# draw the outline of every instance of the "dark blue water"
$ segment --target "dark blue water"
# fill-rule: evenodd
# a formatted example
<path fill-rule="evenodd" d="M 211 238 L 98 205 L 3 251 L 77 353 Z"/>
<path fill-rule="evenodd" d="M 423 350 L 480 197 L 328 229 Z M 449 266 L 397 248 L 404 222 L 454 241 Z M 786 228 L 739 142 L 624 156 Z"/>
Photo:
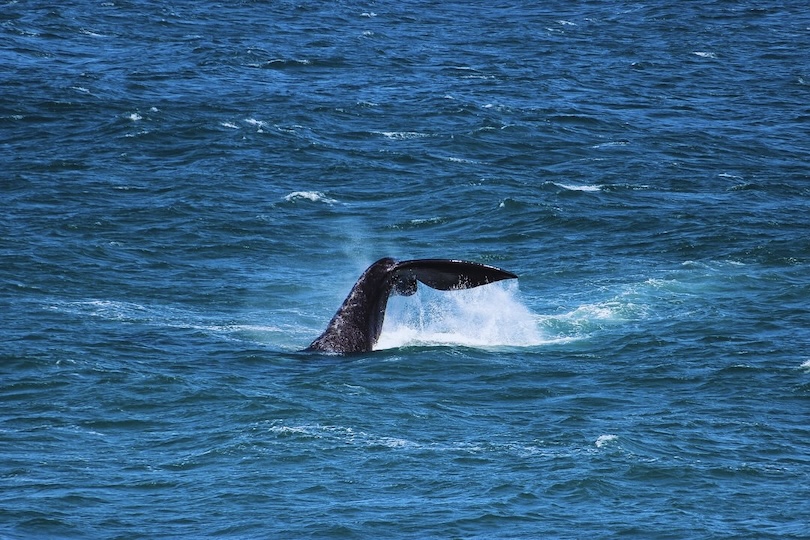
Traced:
<path fill-rule="evenodd" d="M 810 528 L 810 12 L 797 2 L 553 2 L 485 7 L 459 3 L 117 2 L 8 2 L 0 6 L 0 314 L 0 538 L 603 538 L 801 538 Z M 421 290 L 415 297 L 393 299 L 377 351 L 347 358 L 298 353 L 320 333 L 365 266 L 382 256 L 468 259 L 504 267 L 521 278 L 464 292 Z"/>

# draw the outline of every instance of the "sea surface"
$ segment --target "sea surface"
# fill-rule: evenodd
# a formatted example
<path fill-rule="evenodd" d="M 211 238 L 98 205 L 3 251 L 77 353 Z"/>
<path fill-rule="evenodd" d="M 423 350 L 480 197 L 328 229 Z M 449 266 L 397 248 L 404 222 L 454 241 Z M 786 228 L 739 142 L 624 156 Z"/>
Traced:
<path fill-rule="evenodd" d="M 0 10 L 0 539 L 312 538 L 578 538 L 810 538 L 810 10 L 800 1 L 760 1 L 326 2 L 97 0 L 68 2 L 5 1 Z M 438 292 L 422 286 L 416 296 L 392 298 L 380 341 L 374 352 L 346 357 L 299 352 L 321 332 L 363 269 L 381 257 L 466 259 L 514 271 L 520 278 L 465 291 Z"/>

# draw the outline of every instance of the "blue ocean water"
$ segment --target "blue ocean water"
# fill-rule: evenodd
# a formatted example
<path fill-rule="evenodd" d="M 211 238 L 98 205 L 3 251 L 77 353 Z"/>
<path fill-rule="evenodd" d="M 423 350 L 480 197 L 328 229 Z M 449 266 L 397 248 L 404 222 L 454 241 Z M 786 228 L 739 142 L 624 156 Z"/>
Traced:
<path fill-rule="evenodd" d="M 477 5 L 453 2 L 155 2 L 117 0 L 53 4 L 11 1 L 0 6 L 0 195 L 0 538 L 27 538 L 807 538 L 810 522 L 810 14 L 799 2 L 560 2 Z M 413 297 L 392 299 L 377 351 L 347 358 L 299 353 L 320 333 L 365 266 L 382 256 L 460 258 L 501 266 L 520 279 L 448 294 L 423 288 Z"/>

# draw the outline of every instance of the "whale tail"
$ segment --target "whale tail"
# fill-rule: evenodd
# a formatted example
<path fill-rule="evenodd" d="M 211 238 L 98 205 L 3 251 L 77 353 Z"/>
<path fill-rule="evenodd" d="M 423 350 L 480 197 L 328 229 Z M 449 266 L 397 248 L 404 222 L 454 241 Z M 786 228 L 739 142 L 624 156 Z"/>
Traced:
<path fill-rule="evenodd" d="M 420 282 L 432 288 L 440 290 L 451 290 L 472 288 L 506 279 L 513 279 L 519 277 L 515 274 L 492 266 L 466 261 L 443 259 L 419 259 L 399 262 L 394 270 L 400 275 L 412 276 Z"/>
<path fill-rule="evenodd" d="M 473 262 L 445 259 L 419 259 L 398 262 L 390 258 L 384 258 L 377 261 L 364 271 L 323 333 L 310 344 L 306 351 L 318 351 L 342 354 L 371 351 L 381 332 L 389 295 L 413 295 L 417 289 L 417 281 L 437 290 L 467 289 L 507 279 L 517 278 L 516 274 L 491 266 Z"/>

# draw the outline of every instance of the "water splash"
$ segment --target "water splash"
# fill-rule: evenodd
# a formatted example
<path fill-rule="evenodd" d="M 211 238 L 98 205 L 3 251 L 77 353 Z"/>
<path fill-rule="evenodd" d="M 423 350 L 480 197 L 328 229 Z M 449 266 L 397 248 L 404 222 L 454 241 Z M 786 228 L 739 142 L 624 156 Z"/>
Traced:
<path fill-rule="evenodd" d="M 382 333 L 375 349 L 384 349 L 407 346 L 432 345 L 458 345 L 474 347 L 495 347 L 506 346 L 519 347 L 539 345 L 553 341 L 545 338 L 538 325 L 537 318 L 518 298 L 516 286 L 496 284 L 473 289 L 447 292 L 438 292 L 423 286 L 416 295 L 409 297 L 391 297 Z"/>

